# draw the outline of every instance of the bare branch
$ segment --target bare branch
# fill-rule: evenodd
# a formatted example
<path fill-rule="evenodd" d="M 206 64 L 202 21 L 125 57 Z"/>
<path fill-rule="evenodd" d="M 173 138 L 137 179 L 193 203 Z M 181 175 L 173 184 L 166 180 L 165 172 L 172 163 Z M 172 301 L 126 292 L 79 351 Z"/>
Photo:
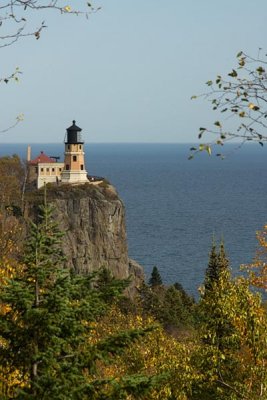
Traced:
<path fill-rule="evenodd" d="M 13 124 L 6 128 L 2 130 L 0 130 L 0 134 L 3 134 L 14 128 L 21 122 L 24 120 L 24 116 L 23 114 L 19 114 L 16 118 L 15 122 Z"/>
<path fill-rule="evenodd" d="M 45 21 L 41 22 L 39 26 L 35 29 L 29 27 L 30 21 L 27 19 L 28 11 L 32 11 L 41 12 L 45 10 L 49 10 L 56 11 L 62 14 L 84 15 L 87 19 L 90 14 L 97 12 L 101 7 L 94 8 L 89 2 L 85 2 L 84 9 L 80 9 L 72 8 L 70 5 L 62 4 L 62 1 L 56 0 L 51 1 L 31 0 L 8 0 L 5 4 L 0 6 L 0 12 L 2 9 L 3 13 L 0 17 L 0 27 L 1 29 L 5 28 L 7 23 L 14 24 L 14 32 L 10 34 L 2 34 L 0 37 L 0 48 L 10 46 L 22 38 L 32 36 L 39 40 L 42 29 L 46 28 Z M 10 30 L 10 25 L 8 27 Z"/>
<path fill-rule="evenodd" d="M 2 0 L 0 3 L 0 48 L 11 46 L 20 40 L 29 37 L 33 37 L 37 40 L 39 39 L 43 30 L 47 27 L 44 21 L 40 22 L 38 26 L 34 28 L 31 23 L 31 13 L 36 12 L 43 13 L 43 11 L 48 10 L 55 11 L 61 14 L 65 14 L 82 15 L 88 18 L 90 14 L 97 12 L 101 7 L 96 8 L 85 0 L 83 9 L 75 9 L 75 1 L 69 1 L 74 4 L 74 8 L 70 5 L 66 4 L 64 0 Z M 18 81 L 18 77 L 21 72 L 18 67 L 14 72 L 5 77 L 0 77 L 0 83 L 8 83 L 13 80 Z M 23 119 L 22 114 L 16 118 L 15 123 L 8 127 L 0 131 L 0 134 L 4 134 L 19 124 Z"/>

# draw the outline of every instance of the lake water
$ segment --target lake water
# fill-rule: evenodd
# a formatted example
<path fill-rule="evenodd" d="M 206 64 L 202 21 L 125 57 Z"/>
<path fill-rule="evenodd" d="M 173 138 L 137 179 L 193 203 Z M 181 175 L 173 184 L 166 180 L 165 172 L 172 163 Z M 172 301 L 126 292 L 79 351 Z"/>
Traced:
<path fill-rule="evenodd" d="M 250 263 L 255 253 L 256 243 L 255 232 L 263 227 L 267 220 L 267 149 L 252 145 L 235 152 L 224 160 L 213 158 L 203 154 L 190 161 L 187 160 L 189 145 L 181 144 L 86 144 L 86 170 L 92 175 L 104 176 L 115 185 L 126 208 L 129 255 L 143 266 L 148 277 L 154 265 L 157 266 L 165 283 L 173 283 L 178 280 L 189 292 L 195 295 L 203 279 L 213 235 L 219 240 L 223 238 L 233 271 L 237 273 L 240 263 Z M 32 146 L 34 158 L 42 149 L 49 155 L 63 155 L 64 144 L 37 144 Z M 27 145 L 17 145 L 1 145 L 0 155 L 16 153 L 25 158 Z"/>

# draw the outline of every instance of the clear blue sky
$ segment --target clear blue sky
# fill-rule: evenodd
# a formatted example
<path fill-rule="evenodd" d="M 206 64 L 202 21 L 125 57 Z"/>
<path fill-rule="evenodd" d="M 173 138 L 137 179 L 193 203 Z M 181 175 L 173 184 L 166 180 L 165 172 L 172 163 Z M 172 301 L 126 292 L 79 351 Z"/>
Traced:
<path fill-rule="evenodd" d="M 259 46 L 266 51 L 267 23 L 267 0 L 247 1 L 189 0 L 185 1 L 173 0 L 99 0 L 93 4 L 102 5 L 102 10 L 86 19 L 82 17 L 63 15 L 53 12 L 31 15 L 33 27 L 44 19 L 48 27 L 42 34 L 40 40 L 29 38 L 1 50 L 1 76 L 19 66 L 23 72 L 18 84 L 0 85 L 1 116 L 0 130 L 11 124 L 18 113 L 25 113 L 25 120 L 18 126 L 0 138 L 2 143 L 30 142 L 62 142 L 66 129 L 74 118 L 83 130 L 86 142 L 196 142 L 198 127 L 206 125 L 215 118 L 204 100 L 191 101 L 190 96 L 205 91 L 205 82 L 220 73 L 225 75 L 234 66 L 236 53 L 241 49 L 255 56 Z M 81 0 L 70 1 L 65 3 L 78 7 L 85 3 Z"/>

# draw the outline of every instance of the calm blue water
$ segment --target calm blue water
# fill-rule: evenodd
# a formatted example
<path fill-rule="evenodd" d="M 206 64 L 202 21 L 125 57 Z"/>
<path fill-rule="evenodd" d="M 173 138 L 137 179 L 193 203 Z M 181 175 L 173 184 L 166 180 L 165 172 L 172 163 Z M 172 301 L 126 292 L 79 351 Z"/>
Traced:
<path fill-rule="evenodd" d="M 251 145 L 239 150 L 223 161 L 218 159 L 202 155 L 191 161 L 187 160 L 189 145 L 179 144 L 86 144 L 86 165 L 88 173 L 107 177 L 116 187 L 126 207 L 129 255 L 143 265 L 148 277 L 153 266 L 157 265 L 165 283 L 181 282 L 192 294 L 196 294 L 198 286 L 202 283 L 213 234 L 219 239 L 223 236 L 234 273 L 237 273 L 240 263 L 250 263 L 255 252 L 256 244 L 255 232 L 267 222 L 267 149 Z M 49 155 L 63 155 L 63 144 L 33 145 L 33 157 L 42 149 Z M 1 145 L 0 155 L 17 153 L 25 159 L 26 145 Z"/>

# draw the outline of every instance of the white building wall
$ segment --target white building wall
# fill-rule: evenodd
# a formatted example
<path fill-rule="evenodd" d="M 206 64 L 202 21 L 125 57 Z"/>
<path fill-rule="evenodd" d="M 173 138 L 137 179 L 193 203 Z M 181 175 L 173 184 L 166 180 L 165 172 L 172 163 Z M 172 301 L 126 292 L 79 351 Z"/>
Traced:
<path fill-rule="evenodd" d="M 60 182 L 61 180 L 61 175 L 64 168 L 64 163 L 39 163 L 38 166 L 38 170 L 37 187 L 38 189 L 44 186 L 45 183 L 53 183 Z"/>

